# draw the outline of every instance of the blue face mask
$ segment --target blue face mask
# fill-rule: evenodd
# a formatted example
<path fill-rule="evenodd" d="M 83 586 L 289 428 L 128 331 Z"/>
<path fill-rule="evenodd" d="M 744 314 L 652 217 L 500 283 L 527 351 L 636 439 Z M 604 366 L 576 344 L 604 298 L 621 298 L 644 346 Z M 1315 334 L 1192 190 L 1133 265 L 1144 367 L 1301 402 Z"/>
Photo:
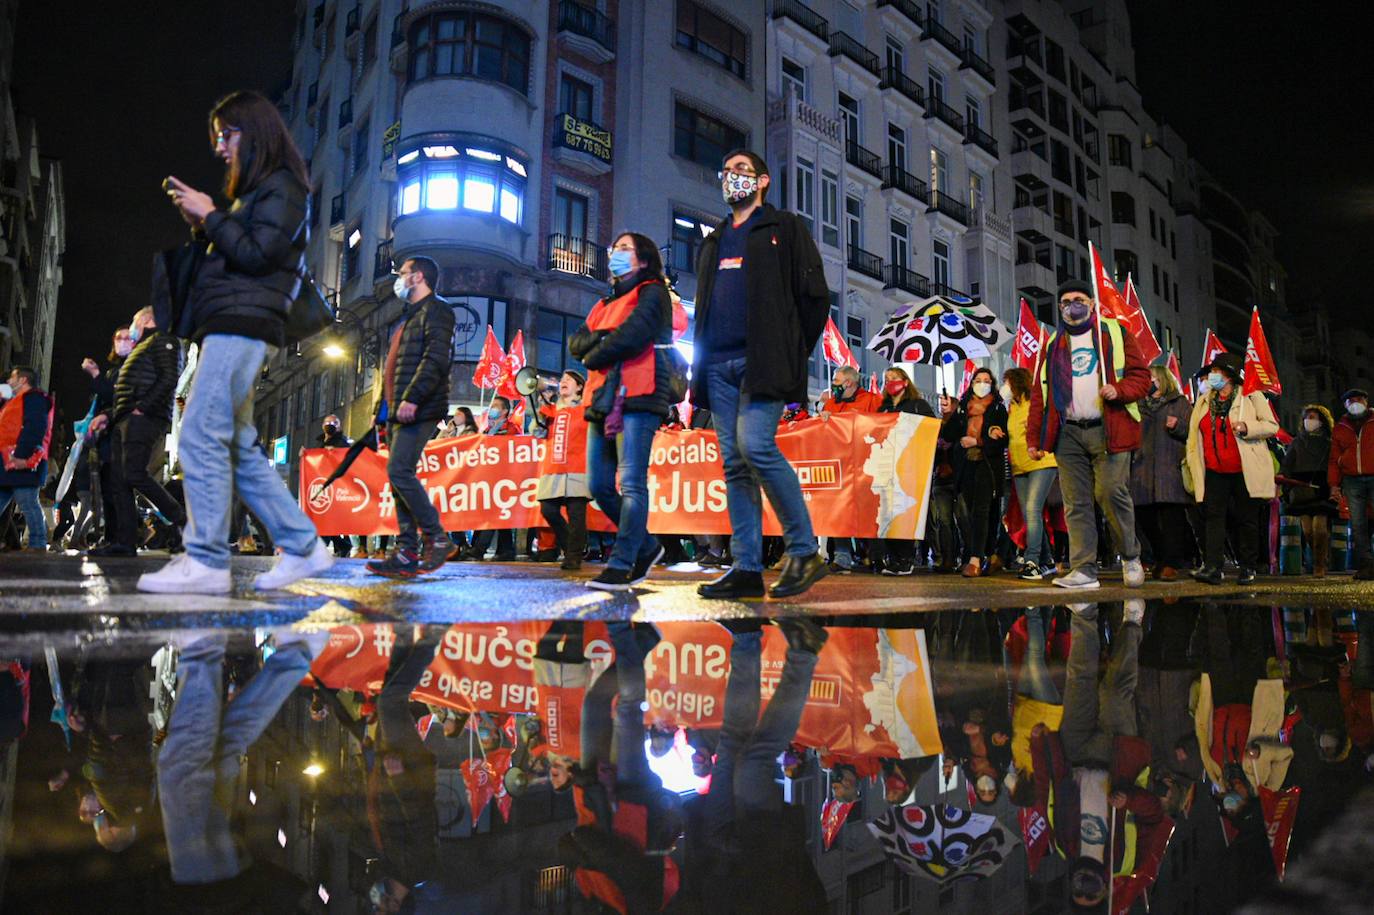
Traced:
<path fill-rule="evenodd" d="M 489 408 L 487 412 L 490 419 L 495 420 L 499 419 L 501 416 L 501 410 L 497 407 L 494 406 Z"/>
<path fill-rule="evenodd" d="M 633 271 L 633 256 L 631 252 L 624 250 L 618 249 L 611 252 L 608 261 L 608 266 L 613 276 L 624 276 Z"/>
<path fill-rule="evenodd" d="M 1207 383 L 1210 388 L 1218 391 L 1225 387 L 1228 380 L 1226 376 L 1219 372 L 1210 372 L 1207 377 Z"/>
<path fill-rule="evenodd" d="M 131 342 L 136 343 L 140 340 L 143 332 L 141 326 L 134 322 L 129 328 L 128 331 Z"/>

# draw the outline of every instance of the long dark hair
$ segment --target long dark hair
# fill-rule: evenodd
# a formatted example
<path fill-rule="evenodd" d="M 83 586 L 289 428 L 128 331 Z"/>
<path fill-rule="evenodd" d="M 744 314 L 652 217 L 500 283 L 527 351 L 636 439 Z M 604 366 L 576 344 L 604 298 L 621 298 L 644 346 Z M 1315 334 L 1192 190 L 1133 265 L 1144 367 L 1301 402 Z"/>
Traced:
<path fill-rule="evenodd" d="M 217 140 L 216 121 L 223 127 L 234 127 L 240 131 L 239 152 L 225 179 L 224 192 L 229 199 L 234 200 L 254 189 L 266 177 L 281 168 L 287 168 L 304 188 L 310 186 L 307 166 L 276 106 L 259 93 L 247 90 L 238 90 L 220 99 L 211 110 L 208 120 L 211 143 Z"/>
<path fill-rule="evenodd" d="M 657 278 L 663 278 L 664 272 L 662 258 L 658 247 L 652 239 L 645 235 L 633 232 L 620 232 L 615 237 L 612 244 L 628 236 L 632 241 L 634 246 L 636 259 L 641 265 L 641 270 L 646 272 L 650 276 Z"/>
<path fill-rule="evenodd" d="M 896 366 L 890 366 L 884 372 L 883 394 L 885 402 L 889 402 L 895 405 L 908 401 L 914 402 L 921 399 L 921 394 L 903 368 Z M 888 374 L 899 375 L 905 386 L 903 392 L 895 398 L 886 391 L 887 378 Z"/>

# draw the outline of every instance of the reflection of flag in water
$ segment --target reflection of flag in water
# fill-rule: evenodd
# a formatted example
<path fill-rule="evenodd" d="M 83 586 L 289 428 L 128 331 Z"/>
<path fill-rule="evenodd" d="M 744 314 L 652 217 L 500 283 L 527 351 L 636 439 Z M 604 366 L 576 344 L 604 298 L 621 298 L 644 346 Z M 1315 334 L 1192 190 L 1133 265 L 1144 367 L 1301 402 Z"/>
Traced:
<path fill-rule="evenodd" d="M 828 798 L 823 805 L 821 815 L 821 822 L 823 845 L 823 850 L 829 850 L 832 846 L 842 827 L 847 820 L 850 811 L 854 806 L 854 802 L 841 802 L 833 798 Z"/>
<path fill-rule="evenodd" d="M 908 873 L 926 877 L 944 885 L 967 879 L 982 879 L 988 877 L 1002 865 L 1020 840 L 994 817 L 946 805 L 927 806 L 914 804 L 888 809 L 883 816 L 866 825 L 897 867 Z"/>
<path fill-rule="evenodd" d="M 937 365 L 948 364 L 974 357 L 987 357 L 996 349 L 1012 339 L 1010 331 L 986 305 L 967 300 L 934 297 L 917 302 L 892 315 L 869 342 L 867 348 L 882 355 L 889 363 L 902 362 Z"/>

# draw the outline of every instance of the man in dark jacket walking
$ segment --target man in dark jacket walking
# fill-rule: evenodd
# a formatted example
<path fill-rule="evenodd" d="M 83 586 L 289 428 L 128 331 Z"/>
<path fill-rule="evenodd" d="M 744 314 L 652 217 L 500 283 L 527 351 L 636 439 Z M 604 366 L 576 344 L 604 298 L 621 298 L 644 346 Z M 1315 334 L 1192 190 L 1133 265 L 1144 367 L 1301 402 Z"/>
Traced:
<path fill-rule="evenodd" d="M 1367 510 L 1370 503 L 1374 501 L 1374 427 L 1369 421 L 1367 391 L 1353 388 L 1342 397 L 1347 412 L 1335 425 L 1332 433 L 1328 477 L 1330 487 L 1349 508 L 1356 578 L 1363 580 L 1374 579 L 1374 555 L 1372 551 Z"/>
<path fill-rule="evenodd" d="M 810 519 L 796 474 L 778 449 L 774 436 L 785 404 L 807 400 L 807 361 L 828 317 L 830 297 L 819 252 L 800 217 L 763 203 L 771 179 L 764 159 L 745 149 L 727 154 L 720 174 L 724 199 L 733 212 L 704 242 L 697 263 L 697 303 L 692 400 L 695 407 L 711 409 L 722 453 L 732 534 L 733 567 L 721 578 L 697 589 L 704 598 L 762 597 L 762 486 L 783 527 L 786 555 L 781 577 L 769 592 L 774 597 L 790 597 L 808 590 L 827 570 L 817 550 Z"/>
<path fill-rule="evenodd" d="M 111 410 L 96 417 L 91 426 L 97 431 L 108 424 L 112 426 L 112 455 L 114 462 L 112 485 L 116 514 L 115 536 L 110 543 L 89 553 L 94 556 L 134 556 L 138 550 L 138 513 L 134 494 L 141 491 L 174 527 L 173 546 L 180 547 L 180 528 L 187 522 L 184 508 L 149 474 L 149 464 L 160 449 L 172 422 L 174 393 L 181 369 L 181 352 L 178 340 L 156 328 L 152 308 L 144 308 L 134 316 L 129 332 L 136 345 L 123 364 L 114 386 L 114 402 Z"/>
<path fill-rule="evenodd" d="M 37 373 L 27 366 L 15 366 L 6 383 L 0 386 L 0 516 L 13 500 L 25 518 L 29 550 L 47 550 L 46 519 L 39 500 L 39 491 L 45 482 L 52 427 L 53 400 L 37 387 Z"/>
<path fill-rule="evenodd" d="M 386 359 L 384 382 L 388 416 L 388 473 L 399 529 L 394 551 L 384 560 L 368 563 L 367 570 L 386 577 L 405 578 L 440 568 L 456 550 L 443 528 L 438 515 L 415 471 L 423 448 L 437 430 L 437 423 L 447 417 L 455 319 L 451 305 L 433 292 L 438 280 L 438 265 L 428 257 L 418 256 L 405 259 L 398 271 L 393 290 L 404 305 L 405 320 L 392 337 Z"/>

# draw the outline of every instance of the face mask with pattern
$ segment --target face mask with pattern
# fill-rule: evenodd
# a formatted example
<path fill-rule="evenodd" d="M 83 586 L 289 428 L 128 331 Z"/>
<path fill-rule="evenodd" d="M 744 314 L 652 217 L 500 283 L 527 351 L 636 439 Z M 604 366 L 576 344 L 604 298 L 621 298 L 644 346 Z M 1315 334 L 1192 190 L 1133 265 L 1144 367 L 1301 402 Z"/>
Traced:
<path fill-rule="evenodd" d="M 758 176 L 741 174 L 731 171 L 726 171 L 722 180 L 722 195 L 726 203 L 733 206 L 745 202 L 754 196 L 758 191 L 760 182 Z"/>

